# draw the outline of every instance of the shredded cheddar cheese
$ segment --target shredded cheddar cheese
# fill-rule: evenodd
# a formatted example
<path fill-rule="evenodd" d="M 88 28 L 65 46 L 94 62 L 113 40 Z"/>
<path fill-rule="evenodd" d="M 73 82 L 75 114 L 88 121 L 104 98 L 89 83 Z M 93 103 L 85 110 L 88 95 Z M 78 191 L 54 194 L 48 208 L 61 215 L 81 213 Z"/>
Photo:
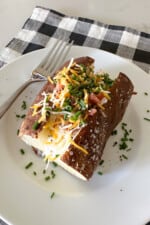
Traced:
<path fill-rule="evenodd" d="M 54 83 L 51 77 L 49 75 L 48 77 L 48 81 L 53 84 L 54 84 Z"/>
<path fill-rule="evenodd" d="M 88 154 L 88 151 L 84 148 L 81 146 L 77 144 L 71 139 L 70 142 L 71 144 L 75 146 L 75 147 L 83 152 L 83 153 Z"/>
<path fill-rule="evenodd" d="M 81 151 L 85 154 L 88 154 L 88 150 L 78 144 L 74 141 L 75 135 L 82 128 L 86 125 L 86 121 L 89 115 L 89 111 L 93 108 L 96 112 L 96 109 L 105 110 L 105 103 L 111 99 L 109 89 L 113 82 L 109 77 L 109 75 L 104 73 L 100 74 L 95 74 L 93 66 L 88 66 L 75 63 L 73 59 L 71 59 L 69 65 L 58 72 L 54 78 L 48 77 L 48 81 L 55 86 L 55 87 L 52 93 L 42 92 L 42 100 L 32 106 L 33 111 L 32 116 L 40 115 L 38 123 L 44 122 L 43 130 L 45 130 L 47 135 L 47 139 L 45 143 L 49 148 L 50 150 L 45 150 L 45 160 L 53 161 L 56 157 L 54 156 L 56 155 L 52 150 L 51 146 L 60 145 L 63 140 L 64 145 L 68 146 L 71 144 L 76 148 Z"/>

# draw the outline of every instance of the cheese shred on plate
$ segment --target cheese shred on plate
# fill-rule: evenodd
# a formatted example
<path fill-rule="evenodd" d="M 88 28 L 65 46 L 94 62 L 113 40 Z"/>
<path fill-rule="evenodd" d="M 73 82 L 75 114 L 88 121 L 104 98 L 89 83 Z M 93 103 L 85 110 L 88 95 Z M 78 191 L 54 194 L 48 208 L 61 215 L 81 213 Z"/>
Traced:
<path fill-rule="evenodd" d="M 44 123 L 43 130 L 45 130 L 47 137 L 46 144 L 50 147 L 51 146 L 59 145 L 60 142 L 65 139 L 67 146 L 72 145 L 76 147 L 80 151 L 84 152 L 84 154 L 88 154 L 88 150 L 79 145 L 75 143 L 75 138 L 79 132 L 81 128 L 86 127 L 87 118 L 93 115 L 97 112 L 97 108 L 101 107 L 101 110 L 105 110 L 105 105 L 111 98 L 109 90 L 113 83 L 113 80 L 109 78 L 109 75 L 105 73 L 94 73 L 94 67 L 75 63 L 72 58 L 69 65 L 58 72 L 55 77 L 51 78 L 51 77 L 48 78 L 49 82 L 54 85 L 54 90 L 50 93 L 42 92 L 43 99 L 37 103 L 32 106 L 33 111 L 32 116 L 39 114 L 40 115 L 38 123 Z M 50 152 L 45 151 L 44 154 L 46 159 L 53 160 L 56 158 L 56 154 Z"/>

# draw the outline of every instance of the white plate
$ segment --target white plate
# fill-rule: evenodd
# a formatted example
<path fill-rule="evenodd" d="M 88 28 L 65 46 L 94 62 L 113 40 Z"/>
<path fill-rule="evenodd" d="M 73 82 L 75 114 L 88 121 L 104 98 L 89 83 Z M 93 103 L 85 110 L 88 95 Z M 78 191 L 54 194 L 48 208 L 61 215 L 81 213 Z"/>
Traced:
<path fill-rule="evenodd" d="M 128 128 L 132 130 L 131 136 L 135 140 L 128 145 L 133 149 L 124 155 L 128 155 L 128 160 L 120 161 L 119 156 L 124 153 L 111 145 L 122 136 L 120 125 L 118 127 L 118 134 L 115 136 L 111 136 L 106 146 L 103 158 L 105 163 L 97 169 L 103 172 L 102 176 L 95 173 L 91 180 L 87 182 L 81 181 L 66 172 L 60 168 L 54 168 L 56 175 L 55 179 L 48 181 L 43 180 L 45 176 L 42 172 L 45 166 L 42 160 L 33 154 L 30 147 L 26 146 L 17 136 L 17 130 L 22 120 L 16 118 L 16 114 L 24 114 L 25 110 L 21 110 L 21 105 L 23 100 L 30 104 L 42 84 L 35 84 L 29 87 L 19 98 L 0 122 L 0 216 L 6 221 L 14 225 L 47 225 L 51 224 L 56 225 L 75 225 L 79 224 L 86 225 L 95 225 L 99 224 L 106 225 L 144 225 L 150 218 L 150 140 L 149 136 L 150 132 L 150 122 L 144 120 L 144 116 L 150 118 L 150 113 L 145 111 L 150 108 L 150 77 L 136 66 L 121 58 L 103 51 L 84 47 L 73 47 L 68 58 L 88 55 L 95 58 L 96 62 L 96 70 L 102 69 L 111 74 L 112 77 L 116 76 L 121 71 L 127 74 L 133 82 L 138 93 L 135 97 L 134 95 L 122 121 L 127 122 Z M 32 70 L 46 53 L 47 49 L 33 52 L 20 58 L 0 71 L 0 103 L 2 104 L 18 85 L 24 82 L 29 76 Z M 30 169 L 26 170 L 25 165 L 30 161 L 35 162 Z M 25 149 L 25 155 L 21 155 L 19 151 L 20 147 Z M 51 192 L 55 192 L 54 198 L 50 198 Z M 37 172 L 37 176 L 32 175 L 34 170 Z M 47 174 L 53 169 L 51 165 Z M 145 91 L 149 95 L 144 95 Z"/>

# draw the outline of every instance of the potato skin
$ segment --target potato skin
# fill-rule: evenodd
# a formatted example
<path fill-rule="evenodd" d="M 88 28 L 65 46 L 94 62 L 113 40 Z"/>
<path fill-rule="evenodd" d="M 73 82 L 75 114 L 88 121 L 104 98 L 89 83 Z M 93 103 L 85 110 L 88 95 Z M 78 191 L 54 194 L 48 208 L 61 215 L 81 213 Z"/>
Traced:
<path fill-rule="evenodd" d="M 124 74 L 120 73 L 116 79 L 113 85 L 110 90 L 110 94 L 111 98 L 105 105 L 105 111 L 97 107 L 97 112 L 92 116 L 88 116 L 87 121 L 87 125 L 81 129 L 79 133 L 75 139 L 75 142 L 79 145 L 85 148 L 88 152 L 88 154 L 84 153 L 71 144 L 64 154 L 60 156 L 60 160 L 80 173 L 84 176 L 87 180 L 90 179 L 94 172 L 101 159 L 106 143 L 111 133 L 117 125 L 122 119 L 130 100 L 133 93 L 134 88 L 132 83 L 128 77 Z M 21 126 L 19 136 L 25 135 L 29 135 L 34 138 L 38 138 L 38 134 L 44 125 L 42 123 L 37 130 L 33 130 L 32 127 L 35 121 L 39 120 L 39 115 L 32 116 L 32 109 L 30 108 L 28 113 L 26 117 Z M 53 92 L 54 86 L 48 81 L 37 96 L 33 104 L 40 101 L 44 97 L 40 94 L 44 91 L 46 92 Z M 75 62 L 86 65 L 86 66 L 90 66 L 94 63 L 94 59 L 88 57 L 82 57 L 75 59 Z M 70 61 L 67 61 L 59 70 L 68 65 Z"/>
<path fill-rule="evenodd" d="M 88 116 L 87 126 L 82 129 L 77 137 L 76 136 L 75 142 L 79 145 L 83 147 L 89 151 L 87 155 L 77 149 L 72 145 L 70 146 L 69 150 L 65 152 L 65 154 L 61 156 L 61 160 L 67 164 L 72 167 L 88 179 L 93 175 L 93 173 L 100 161 L 103 153 L 104 148 L 109 137 L 114 129 L 121 120 L 125 112 L 131 97 L 133 93 L 133 84 L 125 74 L 120 73 L 110 90 L 111 94 L 111 100 L 105 104 L 105 111 L 97 107 L 97 113 L 92 116 Z"/>

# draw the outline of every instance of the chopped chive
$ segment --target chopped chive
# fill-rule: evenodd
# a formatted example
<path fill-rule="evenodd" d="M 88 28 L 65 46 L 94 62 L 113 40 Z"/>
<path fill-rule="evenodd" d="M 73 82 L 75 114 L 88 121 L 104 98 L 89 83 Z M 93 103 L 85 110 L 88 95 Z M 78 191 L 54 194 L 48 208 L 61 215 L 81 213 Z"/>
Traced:
<path fill-rule="evenodd" d="M 102 165 L 104 162 L 104 160 L 101 160 L 99 164 L 100 165 Z"/>
<path fill-rule="evenodd" d="M 46 172 L 45 168 L 43 171 L 43 174 L 47 173 Z"/>
<path fill-rule="evenodd" d="M 128 158 L 126 155 L 122 154 L 122 157 L 127 160 Z"/>
<path fill-rule="evenodd" d="M 128 144 L 127 144 L 129 141 L 132 142 L 135 140 L 133 138 L 129 138 L 129 136 L 132 131 L 132 129 L 127 130 L 127 124 L 126 123 L 122 123 L 121 126 L 122 129 L 124 133 L 123 132 L 123 136 L 120 140 L 119 147 L 120 150 L 126 150 L 127 152 Z"/>
<path fill-rule="evenodd" d="M 20 115 L 18 114 L 15 115 L 17 116 L 15 117 L 20 118 Z"/>
<path fill-rule="evenodd" d="M 16 113 L 16 117 L 19 118 L 25 118 L 26 115 L 24 114 L 21 115 L 17 114 Z"/>
<path fill-rule="evenodd" d="M 149 121 L 150 121 L 150 118 L 144 118 L 144 120 Z"/>
<path fill-rule="evenodd" d="M 45 178 L 45 182 L 46 181 L 50 180 L 50 176 L 46 176 Z"/>
<path fill-rule="evenodd" d="M 76 121 L 79 117 L 81 115 L 81 111 L 77 111 L 74 115 L 71 116 L 71 120 Z"/>
<path fill-rule="evenodd" d="M 120 139 L 122 140 L 120 141 L 125 142 L 129 140 L 126 136 Z"/>
<path fill-rule="evenodd" d="M 127 126 L 127 123 L 123 122 L 122 121 L 122 126 Z"/>
<path fill-rule="evenodd" d="M 56 167 L 59 165 L 55 162 L 52 162 L 53 166 Z"/>
<path fill-rule="evenodd" d="M 25 167 L 25 169 L 29 169 L 33 164 L 33 162 L 29 162 Z"/>
<path fill-rule="evenodd" d="M 116 140 L 113 144 L 113 147 L 115 147 L 118 143 Z"/>
<path fill-rule="evenodd" d="M 67 120 L 68 119 L 68 115 L 66 114 L 64 114 L 64 120 Z"/>
<path fill-rule="evenodd" d="M 135 140 L 133 138 L 129 138 L 129 141 L 133 142 Z"/>
<path fill-rule="evenodd" d="M 113 130 L 111 134 L 112 135 L 117 135 L 117 130 Z"/>
<path fill-rule="evenodd" d="M 122 142 L 119 146 L 120 151 L 121 150 L 125 150 L 128 146 L 126 142 Z"/>
<path fill-rule="evenodd" d="M 23 101 L 21 107 L 24 111 L 27 107 L 26 101 Z"/>
<path fill-rule="evenodd" d="M 148 114 L 150 111 L 150 110 L 147 110 Z"/>
<path fill-rule="evenodd" d="M 49 107 L 45 107 L 46 112 L 47 111 L 51 111 L 51 108 Z"/>
<path fill-rule="evenodd" d="M 54 170 L 51 170 L 52 179 L 53 177 L 54 179 L 56 175 L 54 171 Z"/>
<path fill-rule="evenodd" d="M 85 110 L 87 108 L 85 102 L 81 99 L 79 102 L 80 110 Z"/>
<path fill-rule="evenodd" d="M 23 156 L 25 153 L 24 149 L 20 149 L 20 152 Z"/>
<path fill-rule="evenodd" d="M 52 192 L 50 196 L 51 200 L 55 195 L 55 192 Z"/>
<path fill-rule="evenodd" d="M 19 135 L 20 130 L 18 128 L 17 131 L 17 135 Z"/>
<path fill-rule="evenodd" d="M 35 121 L 32 127 L 33 130 L 37 130 L 39 127 L 40 123 L 37 121 Z"/>
<path fill-rule="evenodd" d="M 104 174 L 100 171 L 98 171 L 98 175 L 102 175 Z"/>
<path fill-rule="evenodd" d="M 143 92 L 145 93 L 143 94 L 147 96 L 149 94 L 147 92 Z"/>
<path fill-rule="evenodd" d="M 35 171 L 33 171 L 33 175 L 36 176 L 37 174 L 37 172 Z"/>

